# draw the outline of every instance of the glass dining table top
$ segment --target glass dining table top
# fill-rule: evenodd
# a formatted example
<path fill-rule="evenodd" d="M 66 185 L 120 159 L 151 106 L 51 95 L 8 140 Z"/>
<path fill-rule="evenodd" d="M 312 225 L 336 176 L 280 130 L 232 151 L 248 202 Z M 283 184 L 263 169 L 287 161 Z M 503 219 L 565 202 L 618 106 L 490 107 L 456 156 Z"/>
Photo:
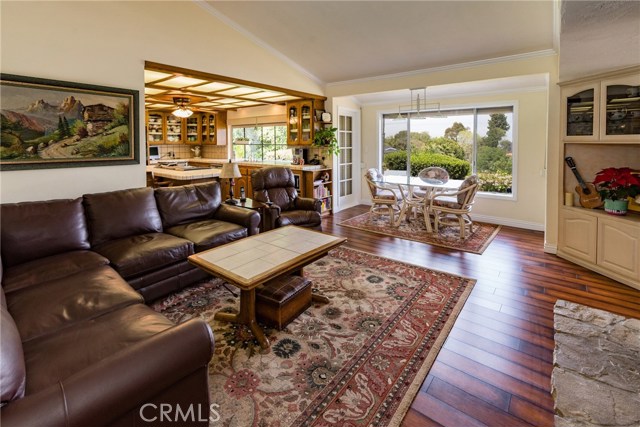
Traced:
<path fill-rule="evenodd" d="M 458 189 L 464 180 L 457 180 L 451 179 L 445 182 L 434 180 L 430 180 L 426 181 L 416 176 L 389 175 L 385 175 L 382 181 L 374 181 L 379 185 L 388 185 L 396 188 L 400 185 L 404 185 L 412 187 L 424 187 L 446 189 Z"/>

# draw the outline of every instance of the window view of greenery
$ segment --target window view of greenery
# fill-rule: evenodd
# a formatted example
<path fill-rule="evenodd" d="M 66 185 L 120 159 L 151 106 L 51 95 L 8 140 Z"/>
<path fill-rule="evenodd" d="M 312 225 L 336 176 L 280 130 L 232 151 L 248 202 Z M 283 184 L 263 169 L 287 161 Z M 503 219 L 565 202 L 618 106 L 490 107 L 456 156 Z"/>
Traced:
<path fill-rule="evenodd" d="M 383 168 L 386 174 L 406 175 L 408 170 L 411 176 L 417 176 L 422 169 L 432 166 L 438 166 L 447 170 L 451 179 L 462 179 L 473 173 L 477 174 L 481 183 L 480 191 L 507 194 L 512 193 L 512 159 L 513 137 L 512 133 L 513 107 L 500 107 L 444 111 L 440 113 L 402 114 L 389 114 L 383 116 Z M 410 137 L 407 142 L 408 133 Z"/>
<path fill-rule="evenodd" d="M 282 160 L 291 161 L 293 157 L 292 151 L 286 144 L 287 140 L 286 129 L 286 125 L 259 125 L 261 126 L 238 127 L 234 127 L 232 131 L 233 150 L 236 160 L 257 161 L 267 161 Z"/>

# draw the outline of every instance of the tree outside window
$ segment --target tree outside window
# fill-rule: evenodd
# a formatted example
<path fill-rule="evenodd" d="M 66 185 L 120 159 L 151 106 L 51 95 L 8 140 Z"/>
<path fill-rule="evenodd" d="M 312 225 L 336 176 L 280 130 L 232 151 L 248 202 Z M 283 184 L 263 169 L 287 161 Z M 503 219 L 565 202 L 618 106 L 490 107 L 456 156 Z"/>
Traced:
<path fill-rule="evenodd" d="M 438 166 L 446 169 L 452 179 L 463 179 L 472 173 L 478 174 L 481 184 L 481 191 L 495 193 L 508 194 L 512 193 L 513 147 L 512 125 L 513 121 L 513 107 L 500 107 L 498 108 L 477 108 L 417 114 L 391 114 L 383 116 L 383 167 L 388 174 L 417 176 L 421 169 L 432 166 Z"/>

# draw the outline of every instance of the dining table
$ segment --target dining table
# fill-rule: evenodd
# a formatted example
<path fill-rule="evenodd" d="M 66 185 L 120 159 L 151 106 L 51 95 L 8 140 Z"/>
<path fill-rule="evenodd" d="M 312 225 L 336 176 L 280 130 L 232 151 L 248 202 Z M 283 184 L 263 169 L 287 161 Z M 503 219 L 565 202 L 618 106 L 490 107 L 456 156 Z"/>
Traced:
<path fill-rule="evenodd" d="M 402 202 L 398 219 L 393 226 L 399 226 L 401 222 L 406 216 L 408 211 L 421 203 L 423 207 L 435 193 L 448 190 L 457 190 L 464 180 L 451 179 L 444 181 L 433 179 L 424 180 L 418 176 L 395 175 L 384 175 L 382 180 L 376 181 L 376 184 L 394 190 L 399 190 L 402 197 Z M 425 225 L 428 233 L 433 232 L 426 208 L 422 207 L 425 217 Z"/>

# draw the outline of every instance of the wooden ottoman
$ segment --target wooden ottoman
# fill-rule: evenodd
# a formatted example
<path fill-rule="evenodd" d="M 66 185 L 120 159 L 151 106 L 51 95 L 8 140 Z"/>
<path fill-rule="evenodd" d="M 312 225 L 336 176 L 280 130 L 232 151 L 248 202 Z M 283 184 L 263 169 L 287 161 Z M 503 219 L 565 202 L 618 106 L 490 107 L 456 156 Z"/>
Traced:
<path fill-rule="evenodd" d="M 256 288 L 256 313 L 258 320 L 266 324 L 281 330 L 311 305 L 312 296 L 311 281 L 301 276 L 295 275 L 288 275 L 270 281 Z"/>

